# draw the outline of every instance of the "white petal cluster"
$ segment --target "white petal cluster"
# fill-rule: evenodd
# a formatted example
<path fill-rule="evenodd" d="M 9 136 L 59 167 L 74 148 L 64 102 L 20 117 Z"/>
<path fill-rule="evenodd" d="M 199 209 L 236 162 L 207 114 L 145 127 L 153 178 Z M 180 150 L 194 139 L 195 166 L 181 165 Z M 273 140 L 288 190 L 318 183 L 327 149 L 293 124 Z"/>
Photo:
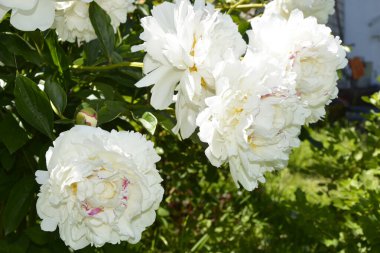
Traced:
<path fill-rule="evenodd" d="M 79 42 L 84 41 L 88 42 L 96 38 L 96 35 L 91 23 L 89 16 L 89 5 L 93 0 L 80 0 L 76 1 L 56 2 L 56 14 L 54 26 L 60 39 L 64 41 L 75 42 L 76 40 Z M 111 24 L 115 31 L 120 24 L 126 22 L 127 14 L 128 12 L 132 12 L 135 8 L 133 4 L 135 0 L 94 0 L 100 7 L 105 10 L 111 19 Z"/>
<path fill-rule="evenodd" d="M 213 165 L 218 167 L 223 163 L 228 161 L 232 176 L 236 184 L 240 183 L 244 188 L 250 191 L 256 188 L 259 182 L 265 182 L 263 173 L 286 166 L 291 148 L 299 145 L 298 135 L 300 131 L 300 126 L 304 124 L 305 119 L 308 115 L 308 110 L 303 107 L 294 89 L 294 81 L 284 78 L 278 64 L 262 54 L 256 54 L 248 57 L 242 61 L 228 62 L 219 65 L 216 76 L 216 95 L 206 99 L 207 108 L 198 115 L 197 124 L 200 128 L 199 136 L 202 141 L 208 143 L 206 154 Z"/>
<path fill-rule="evenodd" d="M 152 106 L 157 109 L 166 109 L 171 103 L 175 102 L 177 124 L 173 131 L 180 131 L 183 138 L 189 137 L 196 128 L 195 119 L 200 110 L 205 106 L 204 99 L 214 94 L 215 82 L 212 72 L 215 65 L 226 58 L 226 53 L 230 57 L 237 59 L 246 51 L 246 45 L 238 31 L 237 25 L 233 23 L 231 17 L 216 11 L 212 5 L 205 6 L 204 0 L 196 0 L 194 6 L 187 0 L 179 0 L 175 3 L 166 2 L 153 8 L 152 15 L 141 20 L 144 31 L 139 37 L 145 42 L 132 50 L 145 50 L 147 54 L 144 60 L 144 72 L 146 76 L 135 85 L 139 87 L 145 87 L 153 84 L 151 102 Z"/>
<path fill-rule="evenodd" d="M 179 131 L 184 138 L 189 137 L 198 126 L 200 140 L 208 144 L 206 155 L 212 164 L 218 167 L 227 162 L 235 183 L 250 191 L 256 188 L 259 182 L 265 182 L 264 173 L 283 168 L 287 163 L 291 149 L 299 145 L 298 138 L 302 125 L 315 122 L 324 116 L 325 112 L 324 106 L 337 96 L 337 70 L 346 66 L 345 52 L 338 37 L 332 36 L 329 28 L 317 22 L 315 17 L 304 18 L 303 14 L 299 9 L 291 11 L 293 5 L 304 6 L 306 13 L 310 9 L 315 11 L 327 6 L 326 1 L 275 1 L 268 5 L 263 15 L 252 20 L 252 30 L 248 31 L 249 45 L 244 44 L 236 26 L 228 16 L 216 12 L 211 5 L 205 6 L 204 1 L 195 1 L 194 7 L 186 0 L 178 0 L 175 4 L 166 2 L 154 8 L 151 16 L 141 20 L 144 31 L 140 37 L 145 43 L 134 48 L 145 50 L 144 67 L 145 77 L 136 84 L 137 88 L 153 85 L 151 103 L 157 109 L 165 109 L 174 101 L 177 125 L 173 130 Z M 276 5 L 289 12 L 282 16 L 273 10 Z"/>
<path fill-rule="evenodd" d="M 0 0 L 0 21 L 8 11 L 12 10 L 10 21 L 13 26 L 18 29 L 24 31 L 32 31 L 38 29 L 43 31 L 51 27 L 52 23 L 53 25 L 55 9 L 54 10 L 55 0 Z"/>
<path fill-rule="evenodd" d="M 163 197 L 163 189 L 160 184 L 162 180 L 154 164 L 161 159 L 155 151 L 152 143 L 146 140 L 141 134 L 130 132 L 108 132 L 100 129 L 87 126 L 76 126 L 68 131 L 61 133 L 47 153 L 46 158 L 48 171 L 36 171 L 37 182 L 42 185 L 38 195 L 37 208 L 38 215 L 42 219 L 41 228 L 45 231 L 54 231 L 58 225 L 60 235 L 64 242 L 74 250 L 82 248 L 90 244 L 99 247 L 107 243 L 115 244 L 125 240 L 131 243 L 137 243 L 141 238 L 141 233 L 154 222 L 156 210 Z"/>
<path fill-rule="evenodd" d="M 254 52 L 259 51 L 270 55 L 278 60 L 287 74 L 296 76 L 296 90 L 302 101 L 311 110 L 311 114 L 306 123 L 312 123 L 317 121 L 325 115 L 325 105 L 337 96 L 338 90 L 336 86 L 338 78 L 337 70 L 342 68 L 347 64 L 346 55 L 339 38 L 331 35 L 331 30 L 327 26 L 318 24 L 315 18 L 312 17 L 304 18 L 301 11 L 295 10 L 290 15 L 288 19 L 276 16 L 269 15 L 253 19 L 251 25 L 253 30 L 246 32 L 249 36 L 249 50 Z"/>
<path fill-rule="evenodd" d="M 293 10 L 298 9 L 304 13 L 305 17 L 313 16 L 313 17 L 317 18 L 318 22 L 322 24 L 327 24 L 329 15 L 334 14 L 335 10 L 334 11 L 335 0 L 274 0 L 266 6 L 266 14 L 270 13 L 271 14 L 275 14 L 280 15 L 286 18 L 288 18 Z"/>

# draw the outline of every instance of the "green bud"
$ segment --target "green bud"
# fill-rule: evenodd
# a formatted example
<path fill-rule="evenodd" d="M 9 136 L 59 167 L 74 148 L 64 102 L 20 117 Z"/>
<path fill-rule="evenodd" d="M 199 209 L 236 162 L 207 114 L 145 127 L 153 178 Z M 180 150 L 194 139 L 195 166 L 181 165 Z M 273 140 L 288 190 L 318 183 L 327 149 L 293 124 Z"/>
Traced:
<path fill-rule="evenodd" d="M 76 116 L 76 124 L 81 125 L 86 125 L 96 127 L 97 123 L 97 114 L 95 110 L 89 107 L 87 108 L 85 108 L 79 111 Z"/>

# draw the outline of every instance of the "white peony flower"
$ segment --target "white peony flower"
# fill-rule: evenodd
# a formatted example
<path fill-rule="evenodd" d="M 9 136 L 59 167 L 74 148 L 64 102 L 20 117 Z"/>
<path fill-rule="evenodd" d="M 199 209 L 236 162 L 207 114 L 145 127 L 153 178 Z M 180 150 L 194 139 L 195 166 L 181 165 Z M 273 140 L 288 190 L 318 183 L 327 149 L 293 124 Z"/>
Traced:
<path fill-rule="evenodd" d="M 89 4 L 94 0 L 79 0 L 75 1 L 57 2 L 56 7 L 57 11 L 54 25 L 58 35 L 63 41 L 75 42 L 76 39 L 79 42 L 84 41 L 88 42 L 97 38 L 89 17 Z M 121 22 L 125 24 L 128 12 L 133 12 L 135 8 L 133 4 L 135 0 L 95 0 L 96 3 L 107 12 L 111 19 L 111 24 L 116 32 Z"/>
<path fill-rule="evenodd" d="M 54 9 L 55 0 L 0 0 L 0 21 L 8 11 L 12 10 L 11 18 L 10 19 L 10 23 L 16 28 L 23 31 L 32 31 L 38 29 L 43 31 L 51 27 L 53 23 L 55 10 Z"/>
<path fill-rule="evenodd" d="M 324 24 L 328 23 L 328 16 L 334 14 L 335 10 L 334 11 L 335 0 L 274 0 L 268 4 L 265 8 L 264 15 L 269 14 L 274 14 L 281 15 L 286 18 L 288 18 L 293 10 L 298 9 L 302 11 L 306 17 L 312 16 L 316 17 L 319 23 Z"/>
<path fill-rule="evenodd" d="M 132 132 L 108 132 L 101 129 L 87 126 L 76 126 L 68 131 L 61 133 L 46 154 L 46 158 L 48 171 L 36 171 L 36 181 L 42 185 L 38 195 L 37 208 L 38 215 L 42 219 L 41 228 L 45 231 L 54 231 L 58 225 L 60 235 L 64 242 L 74 250 L 83 248 L 89 244 L 100 247 L 106 243 L 115 244 L 125 240 L 131 243 L 137 243 L 141 238 L 141 233 L 154 222 L 156 210 L 163 197 L 163 189 L 160 184 L 162 180 L 154 164 L 161 158 L 155 152 L 152 142 L 148 141 L 140 134 Z"/>
<path fill-rule="evenodd" d="M 214 79 L 212 72 L 215 65 L 226 58 L 226 52 L 231 51 L 228 55 L 237 59 L 246 51 L 246 45 L 238 31 L 237 25 L 233 23 L 231 17 L 214 10 L 212 5 L 205 6 L 204 0 L 196 0 L 194 6 L 187 0 L 179 0 L 175 3 L 165 2 L 153 8 L 152 15 L 141 20 L 144 31 L 140 36 L 144 43 L 131 49 L 135 51 L 144 49 L 147 53 L 144 60 L 144 67 L 143 71 L 146 76 L 137 83 L 136 87 L 145 87 L 153 84 L 151 102 L 152 106 L 157 109 L 165 109 L 176 100 L 176 110 L 177 124 L 173 131 L 180 131 L 183 138 L 189 137 L 196 128 L 195 119 L 200 110 L 204 107 L 204 98 L 214 94 Z"/>
<path fill-rule="evenodd" d="M 259 182 L 265 182 L 264 173 L 286 166 L 291 148 L 299 145 L 298 135 L 308 113 L 295 93 L 294 86 L 294 80 L 289 80 L 283 77 L 281 70 L 276 62 L 262 54 L 254 54 L 252 58 L 234 62 L 226 62 L 219 65 L 216 71 L 216 95 L 206 99 L 207 108 L 202 111 L 197 118 L 197 124 L 200 128 L 199 136 L 201 140 L 209 145 L 206 151 L 206 155 L 212 164 L 218 167 L 228 160 L 232 176 L 236 184 L 240 183 L 245 189 L 250 191 L 256 188 Z"/>
<path fill-rule="evenodd" d="M 331 29 L 323 25 L 317 24 L 316 19 L 312 17 L 304 18 L 302 12 L 295 10 L 290 15 L 288 20 L 277 16 L 267 16 L 256 18 L 251 22 L 252 30 L 247 32 L 249 36 L 249 51 L 258 52 L 263 52 L 277 59 L 283 67 L 283 71 L 296 76 L 296 90 L 301 99 L 311 111 L 311 116 L 307 119 L 307 123 L 312 123 L 317 121 L 325 115 L 325 105 L 337 96 L 338 90 L 336 86 L 338 78 L 337 70 L 343 68 L 347 63 L 346 54 L 339 38 L 331 35 Z"/>

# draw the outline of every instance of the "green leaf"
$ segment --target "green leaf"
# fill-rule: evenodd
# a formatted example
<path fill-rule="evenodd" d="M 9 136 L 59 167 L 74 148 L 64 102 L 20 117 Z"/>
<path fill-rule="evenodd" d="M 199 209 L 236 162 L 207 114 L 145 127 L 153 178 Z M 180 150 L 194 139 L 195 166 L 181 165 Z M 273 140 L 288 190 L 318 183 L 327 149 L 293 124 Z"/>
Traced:
<path fill-rule="evenodd" d="M 116 118 L 121 114 L 125 112 L 126 110 L 125 104 L 123 102 L 115 101 L 104 101 L 103 105 L 102 106 L 98 111 L 98 125 L 108 122 L 109 122 Z"/>
<path fill-rule="evenodd" d="M 147 131 L 151 134 L 154 135 L 154 133 L 156 129 L 157 123 L 158 123 L 157 119 L 153 114 L 149 112 L 145 112 L 142 116 L 142 117 L 138 119 L 142 124 Z"/>
<path fill-rule="evenodd" d="M 48 46 L 53 62 L 58 68 L 59 72 L 61 73 L 68 68 L 68 64 L 65 53 L 61 47 L 58 43 L 58 41 L 57 36 L 55 32 L 50 31 L 46 37 L 46 42 Z"/>
<path fill-rule="evenodd" d="M 17 228 L 28 212 L 33 200 L 34 185 L 34 181 L 33 177 L 29 176 L 28 177 L 24 177 L 18 182 L 14 185 L 9 195 L 7 203 L 5 205 L 2 215 L 2 220 L 4 228 L 5 234 L 8 234 L 12 232 L 17 229 Z"/>
<path fill-rule="evenodd" d="M 42 231 L 40 227 L 38 226 L 32 226 L 34 227 L 30 227 L 25 230 L 26 235 L 30 238 L 31 241 L 38 245 L 44 245 L 48 243 L 49 241 L 49 233 Z"/>
<path fill-rule="evenodd" d="M 3 33 L 1 34 L 0 35 L 0 44 L 10 52 L 11 52 L 16 55 L 21 56 L 26 60 L 33 63 L 37 65 L 41 65 L 44 62 L 42 58 L 36 50 L 21 37 L 19 35 L 10 33 Z"/>
<path fill-rule="evenodd" d="M 6 170 L 4 171 L 10 171 L 14 165 L 16 160 L 14 155 L 11 155 L 7 149 L 2 147 L 0 147 L 0 162 L 1 166 Z M 0 179 L 0 183 L 1 185 L 1 181 Z"/>
<path fill-rule="evenodd" d="M 3 253 L 23 253 L 27 252 L 28 247 L 30 243 L 28 239 L 25 235 L 21 235 L 23 236 L 19 237 L 15 240 L 1 240 L 0 243 L 0 252 Z"/>
<path fill-rule="evenodd" d="M 65 90 L 61 87 L 63 86 L 59 85 L 57 81 L 52 78 L 54 77 L 50 77 L 46 79 L 45 84 L 45 88 L 44 90 L 55 107 L 58 111 L 58 115 L 62 115 L 66 107 L 67 103 L 67 96 Z"/>
<path fill-rule="evenodd" d="M 207 234 L 204 234 L 195 245 L 191 248 L 191 252 L 195 252 L 203 248 L 203 247 L 210 238 L 211 237 Z"/>
<path fill-rule="evenodd" d="M 0 141 L 2 141 L 7 148 L 11 154 L 18 150 L 20 148 L 28 141 L 28 137 L 25 131 L 20 127 L 18 122 L 16 120 L 12 115 L 13 114 L 9 113 L 4 116 L 4 117 L 0 122 Z"/>
<path fill-rule="evenodd" d="M 53 132 L 52 134 L 53 126 L 53 121 L 54 117 L 53 112 L 51 108 L 50 103 L 45 93 L 40 90 L 35 83 L 26 77 L 19 75 L 16 78 L 16 83 L 14 92 L 16 105 L 17 110 L 23 119 L 25 120 L 31 125 L 42 133 L 49 137 L 50 139 L 54 139 Z"/>
<path fill-rule="evenodd" d="M 114 30 L 111 24 L 111 20 L 107 13 L 94 1 L 90 3 L 89 14 L 92 25 L 99 40 L 101 44 L 101 47 L 105 56 L 111 61 L 115 47 L 115 39 Z"/>

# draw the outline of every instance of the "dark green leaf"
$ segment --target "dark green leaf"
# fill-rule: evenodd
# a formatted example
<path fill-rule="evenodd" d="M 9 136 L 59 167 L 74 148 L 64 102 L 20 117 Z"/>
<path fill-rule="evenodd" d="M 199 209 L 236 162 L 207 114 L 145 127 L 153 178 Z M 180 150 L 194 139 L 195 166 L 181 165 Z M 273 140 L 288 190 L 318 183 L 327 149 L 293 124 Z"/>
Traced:
<path fill-rule="evenodd" d="M 111 24 L 111 20 L 107 13 L 94 1 L 90 3 L 89 11 L 90 19 L 93 27 L 98 38 L 101 44 L 103 52 L 110 62 L 112 58 L 115 45 L 115 39 L 114 30 Z"/>
<path fill-rule="evenodd" d="M 5 205 L 4 210 L 2 214 L 2 220 L 4 228 L 5 234 L 8 234 L 16 230 L 20 223 L 25 217 L 28 212 L 31 205 L 33 199 L 34 185 L 34 178 L 30 176 L 28 177 L 24 177 L 18 182 L 14 185 L 11 191 L 7 202 Z"/>
<path fill-rule="evenodd" d="M 10 171 L 13 166 L 14 166 L 15 162 L 15 156 L 10 154 L 8 150 L 6 148 L 0 147 L 0 163 L 3 168 L 7 171 Z"/>
<path fill-rule="evenodd" d="M 65 53 L 61 47 L 58 43 L 57 34 L 51 30 L 46 37 L 46 42 L 50 51 L 51 56 L 54 63 L 57 67 L 60 73 L 61 73 L 68 68 L 68 65 Z"/>
<path fill-rule="evenodd" d="M 108 122 L 109 122 L 116 118 L 121 114 L 125 112 L 126 110 L 125 104 L 123 102 L 115 101 L 104 101 L 104 103 L 100 109 L 98 111 L 98 125 Z"/>
<path fill-rule="evenodd" d="M 40 226 L 32 226 L 34 227 L 30 227 L 25 230 L 26 235 L 30 238 L 32 242 L 38 245 L 43 245 L 48 243 L 49 241 L 49 233 L 45 232 L 41 230 Z"/>
<path fill-rule="evenodd" d="M 67 96 L 65 90 L 61 87 L 63 86 L 59 85 L 57 81 L 52 78 L 54 77 L 49 77 L 45 82 L 45 92 L 57 110 L 59 115 L 62 115 L 66 107 L 67 103 Z"/>
<path fill-rule="evenodd" d="M 13 174 L 10 175 L 5 173 L 5 172 L 0 171 L 0 201 L 4 203 L 4 202 L 7 198 L 11 190 L 13 185 L 17 182 L 19 178 Z M 0 152 L 2 152 L 2 150 L 0 150 Z M 4 154 L 2 153 L 1 153 L 1 155 Z"/>
<path fill-rule="evenodd" d="M 84 59 L 85 65 L 94 65 L 97 60 L 99 55 L 101 51 L 100 44 L 99 40 L 94 40 L 87 43 L 84 46 Z"/>
<path fill-rule="evenodd" d="M 17 238 L 17 240 L 13 241 L 4 240 L 0 241 L 0 252 L 3 253 L 23 253 L 27 252 L 28 247 L 30 243 L 28 239 L 25 235 L 20 236 L 22 237 Z"/>
<path fill-rule="evenodd" d="M 43 63 L 43 59 L 42 58 L 36 50 L 21 37 L 19 35 L 10 33 L 4 33 L 0 34 L 0 44 L 2 44 L 2 47 L 8 49 L 6 50 L 13 53 L 13 54 L 21 56 L 25 58 L 25 60 L 29 61 L 37 65 L 41 65 Z"/>
<path fill-rule="evenodd" d="M 4 117 L 0 122 L 0 141 L 2 141 L 7 148 L 11 154 L 16 151 L 20 148 L 28 141 L 28 137 L 25 131 L 20 127 L 18 122 L 16 120 L 12 115 L 13 114 L 9 113 L 4 116 Z"/>
<path fill-rule="evenodd" d="M 16 83 L 14 92 L 17 111 L 18 111 L 22 118 L 35 128 L 50 138 L 55 139 L 52 132 L 53 128 L 53 121 L 54 117 L 53 112 L 51 108 L 50 103 L 45 93 L 40 90 L 34 82 L 24 76 L 18 75 L 16 79 Z"/>

